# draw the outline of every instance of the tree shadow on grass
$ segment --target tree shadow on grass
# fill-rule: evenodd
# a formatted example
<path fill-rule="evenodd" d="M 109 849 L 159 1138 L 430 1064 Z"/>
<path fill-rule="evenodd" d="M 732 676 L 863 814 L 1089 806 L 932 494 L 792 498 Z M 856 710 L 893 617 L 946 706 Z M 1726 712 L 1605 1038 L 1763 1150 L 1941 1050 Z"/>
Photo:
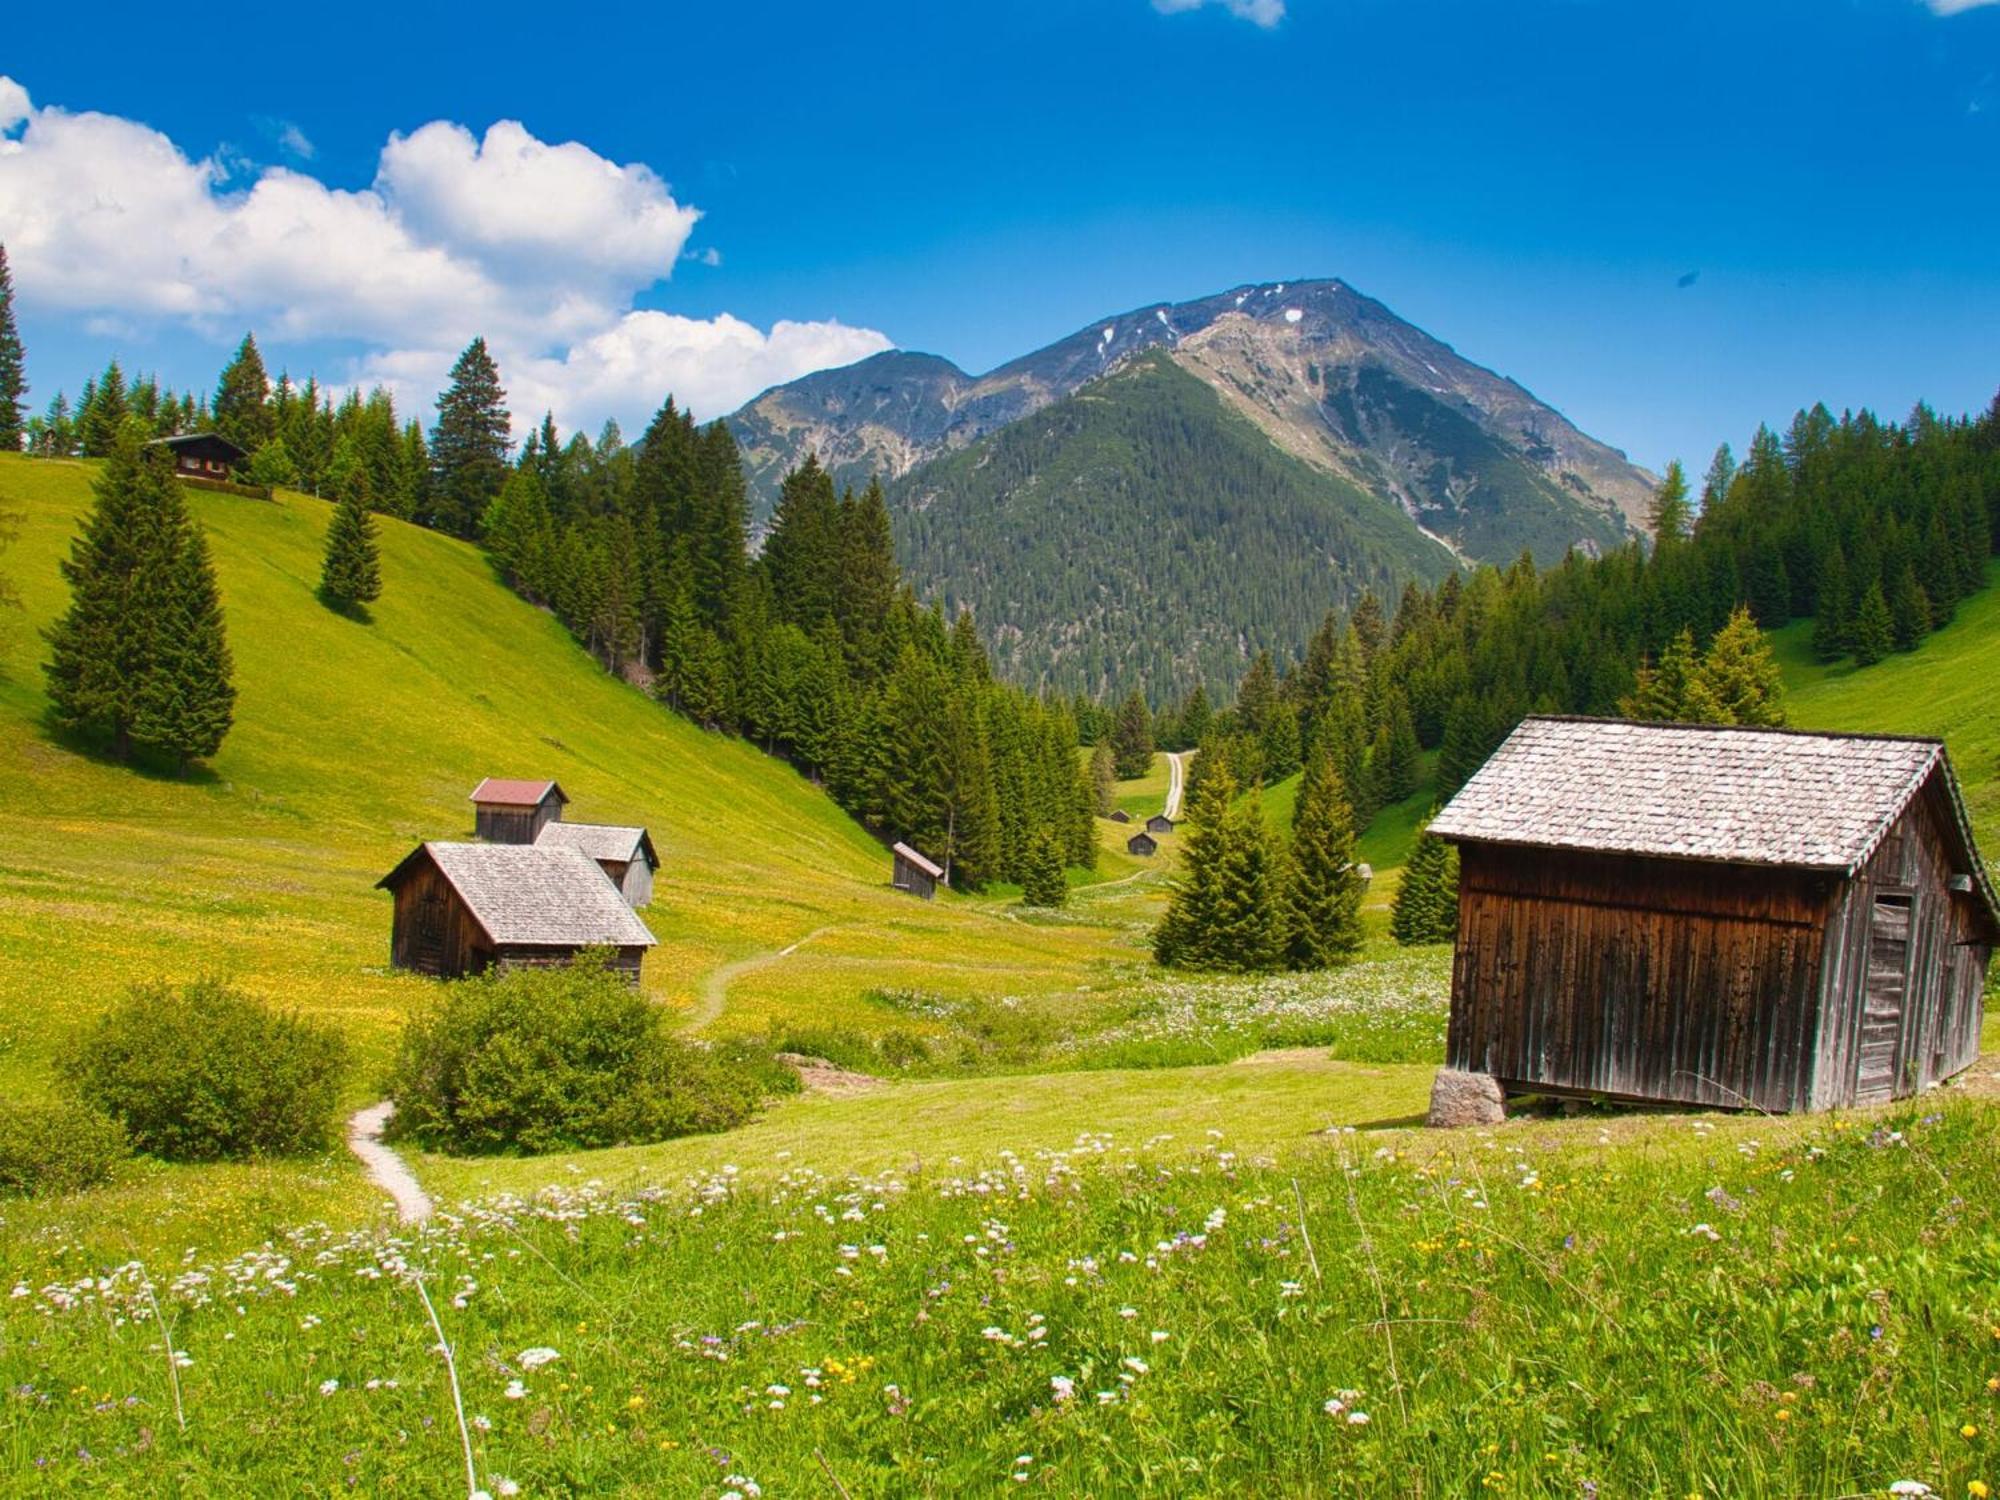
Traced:
<path fill-rule="evenodd" d="M 45 715 L 41 727 L 46 738 L 50 743 L 101 766 L 123 770 L 148 780 L 194 786 L 220 785 L 222 779 L 207 762 L 199 760 L 180 761 L 173 753 L 135 744 L 126 755 L 119 755 L 111 738 L 103 734 L 65 729 Z"/>
<path fill-rule="evenodd" d="M 329 612 L 361 625 L 373 625 L 374 617 L 366 605 L 342 599 L 323 590 L 317 590 L 316 597 Z"/>

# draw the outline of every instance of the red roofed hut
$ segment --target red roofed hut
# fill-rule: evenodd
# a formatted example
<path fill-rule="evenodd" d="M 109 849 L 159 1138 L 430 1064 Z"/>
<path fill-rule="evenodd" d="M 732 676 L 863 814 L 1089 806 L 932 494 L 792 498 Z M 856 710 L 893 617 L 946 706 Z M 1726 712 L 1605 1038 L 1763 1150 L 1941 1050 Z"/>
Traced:
<path fill-rule="evenodd" d="M 486 777 L 470 795 L 476 811 L 476 838 L 500 844 L 533 844 L 548 824 L 561 821 L 563 808 L 569 800 L 557 783 L 551 780 L 530 780 Z"/>

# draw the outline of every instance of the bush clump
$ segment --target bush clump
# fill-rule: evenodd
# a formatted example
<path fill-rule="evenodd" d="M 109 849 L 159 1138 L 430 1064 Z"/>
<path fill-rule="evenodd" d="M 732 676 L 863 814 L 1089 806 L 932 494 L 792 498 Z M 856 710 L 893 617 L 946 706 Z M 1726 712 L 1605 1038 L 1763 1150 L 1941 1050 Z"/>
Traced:
<path fill-rule="evenodd" d="M 0 1103 L 0 1197 L 54 1195 L 76 1191 L 105 1182 L 130 1152 L 125 1130 L 111 1117 L 72 1099 L 27 1103 Z"/>
<path fill-rule="evenodd" d="M 203 979 L 178 990 L 162 982 L 137 988 L 85 1035 L 62 1067 L 76 1098 L 120 1122 L 134 1149 L 171 1161 L 211 1161 L 313 1153 L 334 1144 L 339 1087 L 348 1060 L 345 1040 L 328 1027 L 270 1009 L 217 979 Z"/>
<path fill-rule="evenodd" d="M 757 1068 L 673 1039 L 662 1012 L 590 954 L 567 967 L 493 973 L 447 985 L 439 1002 L 405 1026 L 388 1090 L 396 1106 L 389 1133 L 431 1149 L 467 1155 L 546 1152 L 636 1144 L 731 1128 L 749 1118 L 766 1092 Z"/>

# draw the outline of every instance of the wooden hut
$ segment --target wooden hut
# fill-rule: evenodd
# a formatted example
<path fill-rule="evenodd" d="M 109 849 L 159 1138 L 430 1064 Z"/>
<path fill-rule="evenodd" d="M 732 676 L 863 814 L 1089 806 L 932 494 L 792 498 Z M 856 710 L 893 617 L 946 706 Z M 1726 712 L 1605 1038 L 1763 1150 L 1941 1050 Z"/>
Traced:
<path fill-rule="evenodd" d="M 235 466 L 247 457 L 245 451 L 229 440 L 213 433 L 203 433 L 153 439 L 147 446 L 165 449 L 173 456 L 176 473 L 179 477 L 227 482 Z"/>
<path fill-rule="evenodd" d="M 1162 835 L 1171 835 L 1175 830 L 1174 820 L 1168 817 L 1163 813 L 1159 813 L 1148 818 L 1145 827 L 1146 832 L 1157 836 Z"/>
<path fill-rule="evenodd" d="M 1121 808 L 1112 811 L 1108 816 L 1110 821 L 1121 824 L 1129 824 L 1131 820 L 1129 812 Z"/>
<path fill-rule="evenodd" d="M 650 904 L 653 875 L 660 863 L 646 828 L 556 822 L 545 823 L 535 839 L 536 847 L 565 847 L 579 850 L 594 860 L 634 909 Z"/>
<path fill-rule="evenodd" d="M 534 844 L 546 825 L 561 821 L 563 808 L 569 800 L 555 781 L 487 777 L 469 796 L 476 809 L 476 837 L 487 842 L 507 844 Z"/>
<path fill-rule="evenodd" d="M 1550 718 L 1527 719 L 1430 825 L 1460 849 L 1459 917 L 1447 1049 L 1450 1068 L 1493 1076 L 1504 1090 L 1784 1111 L 1868 1104 L 1914 1093 L 1965 1068 L 1977 1055 L 1984 979 L 2000 916 L 1944 747 L 1937 740 Z"/>
<path fill-rule="evenodd" d="M 944 879 L 945 872 L 941 867 L 907 844 L 899 842 L 892 847 L 893 861 L 892 886 L 927 900 L 933 899 L 938 883 Z"/>
<path fill-rule="evenodd" d="M 1143 830 L 1132 835 L 1127 841 L 1126 846 L 1129 854 L 1142 857 L 1150 857 L 1156 854 L 1158 847 L 1156 839 L 1150 834 Z"/>
<path fill-rule="evenodd" d="M 550 966 L 569 962 L 586 946 L 610 949 L 613 966 L 636 984 L 644 951 L 656 941 L 595 861 L 578 850 L 560 847 L 430 842 L 419 846 L 377 884 L 394 895 L 391 958 L 393 966 L 448 979 L 478 973 L 490 967 Z"/>

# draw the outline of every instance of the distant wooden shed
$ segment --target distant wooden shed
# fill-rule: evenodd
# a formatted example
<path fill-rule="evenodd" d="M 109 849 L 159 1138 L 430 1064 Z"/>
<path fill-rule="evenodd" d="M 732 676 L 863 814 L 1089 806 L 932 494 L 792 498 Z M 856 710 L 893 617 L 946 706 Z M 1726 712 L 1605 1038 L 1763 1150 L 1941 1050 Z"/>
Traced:
<path fill-rule="evenodd" d="M 489 968 L 551 966 L 571 962 L 585 947 L 610 949 L 613 966 L 636 984 L 644 951 L 656 941 L 597 863 L 579 850 L 561 847 L 429 842 L 419 846 L 377 884 L 394 895 L 391 954 L 393 966 L 447 979 L 477 974 Z"/>
<path fill-rule="evenodd" d="M 545 826 L 562 820 L 563 809 L 569 800 L 555 781 L 487 777 L 469 794 L 476 813 L 476 837 L 487 842 L 507 844 L 534 844 Z"/>
<path fill-rule="evenodd" d="M 163 449 L 172 455 L 177 475 L 212 480 L 227 480 L 235 467 L 247 457 L 245 451 L 233 442 L 214 433 L 200 433 L 154 439 L 147 446 Z"/>
<path fill-rule="evenodd" d="M 571 847 L 593 858 L 633 908 L 644 907 L 651 902 L 653 873 L 660 863 L 646 828 L 556 822 L 545 823 L 535 840 L 537 847 Z"/>
<path fill-rule="evenodd" d="M 1507 1090 L 1786 1111 L 1868 1104 L 1910 1095 L 1964 1069 L 1977 1056 L 1984 980 L 2000 917 L 1943 744 L 1936 740 L 1551 718 L 1527 719 L 1430 825 L 1460 849 L 1459 917 L 1447 1048 L 1449 1067 L 1494 1075 Z"/>
<path fill-rule="evenodd" d="M 928 900 L 934 897 L 937 885 L 944 879 L 944 869 L 907 844 L 898 841 L 892 848 L 893 861 L 892 884 L 896 888 Z"/>
<path fill-rule="evenodd" d="M 1146 831 L 1154 835 L 1172 835 L 1175 830 L 1175 821 L 1161 813 L 1150 816 L 1145 825 Z"/>
<path fill-rule="evenodd" d="M 1131 820 L 1129 812 L 1121 808 L 1112 811 L 1108 816 L 1110 821 L 1121 824 L 1129 824 Z"/>
<path fill-rule="evenodd" d="M 1158 847 L 1156 839 L 1150 834 L 1143 830 L 1132 835 L 1127 841 L 1126 846 L 1129 854 L 1142 857 L 1150 857 L 1156 854 Z"/>

